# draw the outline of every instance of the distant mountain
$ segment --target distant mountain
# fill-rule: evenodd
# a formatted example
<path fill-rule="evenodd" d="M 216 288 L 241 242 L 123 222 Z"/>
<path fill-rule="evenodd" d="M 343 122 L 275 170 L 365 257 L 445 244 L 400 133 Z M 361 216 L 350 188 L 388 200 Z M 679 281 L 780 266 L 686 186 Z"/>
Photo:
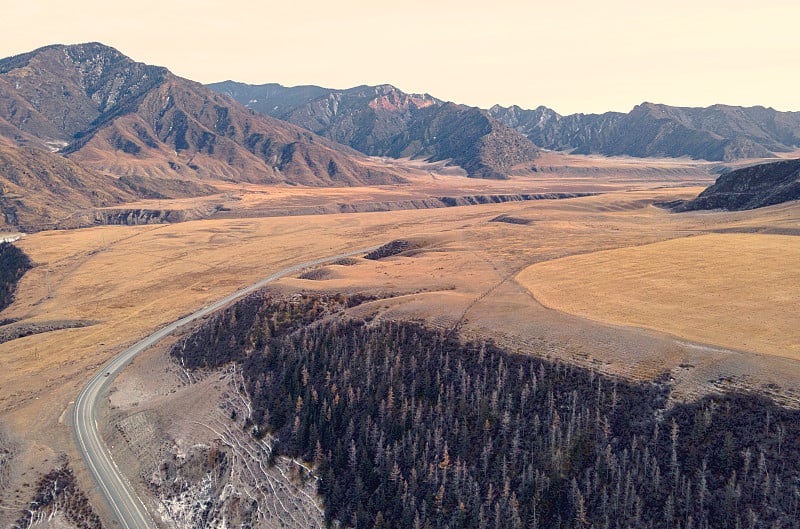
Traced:
<path fill-rule="evenodd" d="M 676 211 L 704 210 L 711 209 L 742 210 L 752 209 L 800 199 L 800 159 L 768 163 L 740 169 L 721 175 L 714 184 L 705 190 L 695 199 L 678 206 Z"/>
<path fill-rule="evenodd" d="M 773 157 L 775 153 L 792 151 L 800 146 L 800 112 L 780 112 L 770 108 L 717 105 L 706 108 L 687 108 L 647 103 L 642 103 L 628 113 L 578 114 L 563 116 L 543 106 L 529 111 L 516 106 L 508 107 L 494 106 L 488 112 L 494 118 L 523 134 L 540 147 L 555 150 L 571 150 L 577 154 L 627 155 L 638 157 L 677 157 L 686 156 L 696 159 L 727 162 L 739 159 Z"/>
<path fill-rule="evenodd" d="M 211 177 L 253 182 L 288 182 L 312 185 L 346 185 L 398 181 L 397 177 L 364 165 L 356 152 L 314 135 L 300 128 L 246 109 L 231 99 L 220 95 L 194 82 L 175 76 L 164 68 L 135 62 L 114 49 L 97 43 L 69 46 L 50 46 L 18 56 L 0 60 L 0 133 L 19 144 L 54 149 L 89 168 L 118 175 L 156 176 L 178 178 Z"/>
<path fill-rule="evenodd" d="M 316 186 L 332 186 L 395 183 L 405 181 L 395 170 L 378 168 L 359 152 L 316 135 L 304 129 L 245 108 L 232 99 L 216 93 L 199 84 L 174 75 L 164 68 L 135 62 L 111 47 L 96 43 L 66 46 L 53 45 L 0 61 L 0 184 L 5 190 L 0 197 L 7 224 L 44 225 L 71 215 L 77 209 L 111 205 L 137 198 L 191 196 L 217 191 L 208 184 L 214 180 L 262 183 L 286 183 Z"/>
<path fill-rule="evenodd" d="M 227 81 L 208 85 L 213 90 L 230 96 L 249 108 L 295 124 L 366 154 L 375 156 L 424 158 L 433 161 L 449 160 L 465 169 L 470 176 L 485 178 L 506 178 L 514 166 L 532 162 L 538 155 L 538 149 L 525 137 L 499 122 L 480 109 L 442 101 L 427 94 L 407 94 L 390 85 L 361 86 L 345 90 L 326 89 L 314 86 L 286 87 L 277 84 L 255 85 Z"/>

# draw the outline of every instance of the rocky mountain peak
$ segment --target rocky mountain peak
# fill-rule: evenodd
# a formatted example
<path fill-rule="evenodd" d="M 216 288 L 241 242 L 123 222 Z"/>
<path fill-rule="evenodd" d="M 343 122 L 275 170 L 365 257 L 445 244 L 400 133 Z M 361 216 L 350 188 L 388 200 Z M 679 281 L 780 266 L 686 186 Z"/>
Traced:
<path fill-rule="evenodd" d="M 655 117 L 662 117 L 666 116 L 665 107 L 664 105 L 654 103 L 650 102 L 643 102 L 632 109 L 630 113 L 632 115 L 645 115 L 643 114 L 651 115 Z"/>
<path fill-rule="evenodd" d="M 0 88 L 14 103 L 13 108 L 7 108 L 9 121 L 34 136 L 50 141 L 70 142 L 82 132 L 130 109 L 125 107 L 166 78 L 168 72 L 165 68 L 147 65 L 133 61 L 115 49 L 98 43 L 47 46 L 26 54 L 0 60 Z"/>
<path fill-rule="evenodd" d="M 530 130 L 543 127 L 547 122 L 560 120 L 561 116 L 553 110 L 547 107 L 539 105 L 536 109 L 532 110 L 523 109 L 517 105 L 513 105 L 509 107 L 503 107 L 499 105 L 495 105 L 488 110 L 489 115 L 498 120 L 505 125 L 514 129 L 519 132 L 527 135 Z"/>
<path fill-rule="evenodd" d="M 373 92 L 377 95 L 388 95 L 394 93 L 401 92 L 398 88 L 390 84 L 379 84 L 381 85 L 376 85 L 372 87 L 367 87 L 372 89 Z"/>
<path fill-rule="evenodd" d="M 368 106 L 374 110 L 379 111 L 397 112 L 424 108 L 436 105 L 438 101 L 426 95 L 408 94 L 402 92 L 392 87 L 392 90 L 378 92 L 378 96 L 371 100 Z M 387 87 L 392 85 L 383 85 Z"/>

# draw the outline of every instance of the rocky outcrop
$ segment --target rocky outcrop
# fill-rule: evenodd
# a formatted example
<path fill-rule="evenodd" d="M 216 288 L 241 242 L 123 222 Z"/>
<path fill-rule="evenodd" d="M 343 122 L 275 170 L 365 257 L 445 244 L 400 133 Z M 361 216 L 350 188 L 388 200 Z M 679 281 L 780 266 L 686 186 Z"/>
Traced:
<path fill-rule="evenodd" d="M 796 159 L 753 166 L 726 173 L 719 177 L 715 183 L 704 191 L 694 200 L 675 206 L 675 211 L 706 210 L 710 209 L 743 210 L 752 209 L 800 199 L 800 159 Z"/>
<path fill-rule="evenodd" d="M 594 195 L 596 193 L 541 193 L 537 194 L 510 194 L 434 197 L 393 201 L 378 201 L 322 204 L 318 205 L 295 207 L 276 207 L 237 212 L 236 216 L 250 215 L 261 217 L 313 215 L 345 213 L 359 213 L 422 209 L 434 209 L 439 208 L 536 200 L 549 200 L 575 198 Z M 215 215 L 220 218 L 226 218 L 232 215 L 225 212 L 220 212 Z"/>
<path fill-rule="evenodd" d="M 95 223 L 105 225 L 134 225 L 157 224 L 179 222 L 187 220 L 187 213 L 182 211 L 140 209 L 112 209 L 108 210 L 100 210 L 95 212 Z"/>
<path fill-rule="evenodd" d="M 526 201 L 568 199 L 595 195 L 595 193 L 538 193 L 534 194 L 505 194 L 483 195 L 471 195 L 456 197 L 441 197 L 440 199 L 447 207 L 471 205 L 500 203 Z"/>

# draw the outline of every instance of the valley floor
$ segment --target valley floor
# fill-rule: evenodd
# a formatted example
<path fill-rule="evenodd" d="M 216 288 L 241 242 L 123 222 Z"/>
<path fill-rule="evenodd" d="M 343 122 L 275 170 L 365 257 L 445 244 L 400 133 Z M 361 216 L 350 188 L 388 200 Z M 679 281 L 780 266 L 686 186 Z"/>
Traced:
<path fill-rule="evenodd" d="M 94 489 L 73 450 L 70 426 L 63 419 L 72 399 L 100 365 L 125 347 L 163 325 L 293 263 L 399 239 L 410 240 L 413 251 L 379 260 L 355 259 L 288 277 L 272 287 L 276 293 L 319 292 L 378 293 L 391 296 L 354 309 L 354 314 L 394 320 L 414 320 L 470 338 L 489 338 L 511 351 L 557 359 L 632 379 L 649 379 L 668 372 L 673 380 L 675 398 L 684 399 L 733 387 L 768 393 L 786 405 L 800 406 L 797 300 L 800 296 L 797 266 L 800 207 L 796 202 L 745 212 L 671 213 L 653 204 L 694 197 L 711 178 L 706 170 L 688 166 L 675 173 L 645 167 L 639 173 L 601 172 L 601 177 L 557 171 L 531 179 L 494 183 L 467 181 L 452 175 L 421 174 L 428 197 L 455 191 L 451 178 L 461 180 L 460 195 L 509 192 L 603 192 L 599 196 L 461 207 L 323 215 L 258 217 L 265 209 L 359 201 L 372 202 L 398 199 L 405 189 L 329 190 L 258 189 L 238 185 L 227 197 L 253 215 L 144 226 L 104 226 L 82 230 L 39 232 L 17 241 L 36 265 L 21 281 L 16 301 L 1 316 L 49 329 L 47 322 L 80 321 L 86 326 L 52 330 L 0 343 L 0 441 L 15 449 L 0 475 L 0 526 L 14 519 L 31 497 L 36 478 L 50 470 L 61 454 L 69 454 L 84 491 Z M 183 390 L 182 374 L 164 359 L 153 357 L 124 372 L 112 397 L 111 424 L 124 425 L 108 434 L 120 444 L 126 428 L 153 428 L 153 435 L 164 435 L 173 416 L 199 398 L 197 389 Z M 217 421 L 216 411 L 198 407 L 199 422 Z M 227 381 L 207 381 L 220 396 Z M 209 444 L 213 439 L 198 430 L 195 442 Z M 137 427 L 136 413 L 148 419 Z M 313 502 L 302 508 L 313 516 Z"/>

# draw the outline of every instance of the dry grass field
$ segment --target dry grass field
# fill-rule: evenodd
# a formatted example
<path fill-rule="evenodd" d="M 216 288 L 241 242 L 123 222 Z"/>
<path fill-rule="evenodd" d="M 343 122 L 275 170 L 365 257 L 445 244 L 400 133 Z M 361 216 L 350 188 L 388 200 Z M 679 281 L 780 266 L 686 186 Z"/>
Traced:
<path fill-rule="evenodd" d="M 675 186 L 685 186 L 688 182 L 704 186 L 713 182 L 718 164 L 688 160 L 649 160 L 644 164 L 638 159 L 573 156 L 560 153 L 544 153 L 537 163 L 540 173 L 501 181 L 465 178 L 461 169 L 446 166 L 443 162 L 431 163 L 415 160 L 371 159 L 370 163 L 380 170 L 400 169 L 409 183 L 379 186 L 324 188 L 308 188 L 286 185 L 270 186 L 212 180 L 206 182 L 220 190 L 219 194 L 191 198 L 142 200 L 105 209 L 136 209 L 198 212 L 201 216 L 218 206 L 224 209 L 215 216 L 232 217 L 257 217 L 338 212 L 340 205 L 368 208 L 371 204 L 408 210 L 404 203 L 439 197 L 455 197 L 475 195 L 533 193 L 593 193 Z"/>
<path fill-rule="evenodd" d="M 647 245 L 593 253 L 536 264 L 524 270 L 517 278 L 545 306 L 591 319 L 626 326 L 640 326 L 670 333 L 683 338 L 733 349 L 800 359 L 800 236 L 741 233 L 700 235 Z"/>
<path fill-rule="evenodd" d="M 7 490 L 0 492 L 0 524 L 28 498 L 33 477 L 58 453 L 73 453 L 70 427 L 64 421 L 71 400 L 103 362 L 164 324 L 288 266 L 319 257 L 411 237 L 423 247 L 411 254 L 375 261 L 360 259 L 285 279 L 271 287 L 277 290 L 366 291 L 389 293 L 394 297 L 360 307 L 383 318 L 410 318 L 472 337 L 492 338 L 510 350 L 556 358 L 631 378 L 648 378 L 670 370 L 679 395 L 691 395 L 718 388 L 721 378 L 743 387 L 777 387 L 788 402 L 800 393 L 800 363 L 769 348 L 768 333 L 752 334 L 740 322 L 773 319 L 774 344 L 796 344 L 796 328 L 790 320 L 797 312 L 797 238 L 762 233 L 800 229 L 800 205 L 793 203 L 748 212 L 700 212 L 673 214 L 652 203 L 695 196 L 711 178 L 705 165 L 688 162 L 634 166 L 630 160 L 608 162 L 598 171 L 561 158 L 559 169 L 501 182 L 474 181 L 419 166 L 418 186 L 324 190 L 281 187 L 231 186 L 221 198 L 240 205 L 246 218 L 226 218 L 170 224 L 43 232 L 29 235 L 18 242 L 37 265 L 21 281 L 16 302 L 0 316 L 24 321 L 91 320 L 93 325 L 32 335 L 0 344 L 0 424 L 20 448 Z M 736 299 L 736 317 L 715 333 L 739 337 L 723 343 L 703 335 L 711 317 L 699 302 L 679 326 L 665 328 L 662 321 L 676 318 L 642 306 L 647 297 L 608 296 L 622 304 L 615 310 L 641 313 L 641 320 L 597 318 L 571 308 L 584 289 L 620 292 L 641 290 L 673 258 L 682 282 L 664 278 L 662 285 L 696 289 L 696 300 L 718 295 Z M 572 199 L 368 213 L 257 218 L 249 216 L 270 207 L 394 199 L 398 197 L 513 192 L 555 192 L 604 192 L 600 195 Z M 615 260 L 652 266 L 615 275 Z M 760 278 L 770 286 L 739 297 L 739 291 Z M 564 284 L 564 294 L 541 294 L 551 285 Z M 160 207 L 193 206 L 192 200 Z M 725 230 L 750 234 L 718 235 Z M 703 266 L 691 265 L 693 258 L 701 258 Z M 768 297 L 785 307 L 763 302 Z M 730 352 L 708 344 L 738 349 Z M 784 291 L 783 302 L 772 296 Z M 499 215 L 514 222 L 494 221 Z M 538 303 L 528 288 L 549 307 Z"/>

